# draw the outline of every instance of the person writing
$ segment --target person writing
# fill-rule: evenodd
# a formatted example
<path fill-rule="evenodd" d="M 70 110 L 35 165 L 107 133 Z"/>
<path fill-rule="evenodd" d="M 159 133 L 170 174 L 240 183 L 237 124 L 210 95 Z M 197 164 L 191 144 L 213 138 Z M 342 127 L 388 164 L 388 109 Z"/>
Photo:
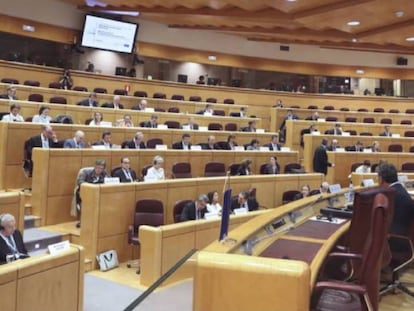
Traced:
<path fill-rule="evenodd" d="M 0 215 L 0 264 L 4 264 L 17 259 L 21 259 L 29 257 L 29 256 L 23 242 L 22 234 L 16 227 L 16 222 L 14 216 L 8 213 Z"/>
<path fill-rule="evenodd" d="M 202 194 L 198 196 L 197 200 L 189 203 L 183 208 L 180 219 L 182 221 L 196 220 L 203 219 L 206 212 L 207 212 L 207 208 L 206 208 L 208 201 L 208 197 L 204 194 Z"/>

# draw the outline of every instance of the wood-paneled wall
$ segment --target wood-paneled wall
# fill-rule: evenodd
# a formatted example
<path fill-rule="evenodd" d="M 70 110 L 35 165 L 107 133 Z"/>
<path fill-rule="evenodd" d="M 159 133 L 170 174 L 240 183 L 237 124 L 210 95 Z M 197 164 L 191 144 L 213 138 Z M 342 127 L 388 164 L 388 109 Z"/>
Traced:
<path fill-rule="evenodd" d="M 19 230 L 23 232 L 24 228 L 24 201 L 20 192 L 15 191 L 11 192 L 0 192 L 0 214 L 9 213 L 15 217 L 16 221 L 16 225 Z"/>

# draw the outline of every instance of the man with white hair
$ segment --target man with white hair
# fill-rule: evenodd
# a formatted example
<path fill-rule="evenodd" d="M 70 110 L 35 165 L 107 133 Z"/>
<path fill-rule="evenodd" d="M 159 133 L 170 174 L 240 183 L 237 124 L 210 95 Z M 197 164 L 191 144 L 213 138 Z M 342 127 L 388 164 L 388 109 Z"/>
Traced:
<path fill-rule="evenodd" d="M 0 217 L 0 264 L 4 264 L 17 259 L 27 258 L 29 256 L 23 242 L 22 234 L 16 228 L 16 222 L 14 216 L 10 214 L 2 214 Z"/>
<path fill-rule="evenodd" d="M 114 95 L 112 103 L 106 103 L 102 105 L 102 107 L 107 108 L 120 109 L 124 109 L 124 107 L 121 103 L 121 96 L 119 95 Z"/>
<path fill-rule="evenodd" d="M 79 130 L 77 132 L 76 130 L 75 136 L 72 138 L 65 140 L 64 144 L 64 148 L 81 149 L 85 148 L 86 146 L 84 139 L 85 135 L 83 131 Z"/>

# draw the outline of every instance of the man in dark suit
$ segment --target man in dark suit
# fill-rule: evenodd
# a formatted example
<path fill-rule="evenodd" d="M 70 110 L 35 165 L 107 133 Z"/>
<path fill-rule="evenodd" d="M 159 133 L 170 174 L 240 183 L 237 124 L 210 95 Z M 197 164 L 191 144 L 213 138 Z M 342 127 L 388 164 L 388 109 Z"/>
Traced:
<path fill-rule="evenodd" d="M 356 145 L 350 146 L 345 147 L 346 152 L 347 151 L 356 152 L 363 152 L 364 146 L 363 148 L 363 143 L 361 141 L 357 141 Z"/>
<path fill-rule="evenodd" d="M 147 109 L 147 104 L 148 104 L 147 100 L 143 99 L 141 99 L 139 103 L 137 104 L 139 105 L 135 105 L 131 108 L 132 110 L 145 111 L 146 107 Z"/>
<path fill-rule="evenodd" d="M 0 97 L 2 99 L 17 100 L 16 93 L 16 88 L 11 86 L 10 85 L 7 89 L 7 93 L 5 94 L 1 94 Z"/>
<path fill-rule="evenodd" d="M 124 107 L 121 103 L 121 96 L 119 95 L 114 95 L 112 103 L 106 103 L 102 105 L 102 107 L 107 108 L 120 109 L 124 109 Z"/>
<path fill-rule="evenodd" d="M 312 121 L 318 121 L 319 115 L 320 114 L 316 111 L 312 113 L 312 115 L 306 118 L 305 119 L 305 120 Z"/>
<path fill-rule="evenodd" d="M 337 151 L 337 148 L 341 148 L 340 147 L 338 143 L 338 140 L 337 139 L 333 139 L 331 143 L 327 148 L 327 151 L 333 151 L 333 152 Z"/>
<path fill-rule="evenodd" d="M 189 117 L 188 121 L 187 123 L 182 125 L 182 128 L 186 130 L 197 130 L 199 129 L 199 125 L 194 121 L 194 117 Z"/>
<path fill-rule="evenodd" d="M 281 135 L 281 141 L 284 142 L 286 138 L 286 121 L 289 120 L 297 120 L 299 119 L 297 115 L 293 114 L 292 110 L 288 108 L 286 116 L 284 118 L 279 130 Z"/>
<path fill-rule="evenodd" d="M 72 138 L 65 140 L 64 145 L 63 147 L 66 148 L 77 149 L 81 149 L 86 148 L 86 145 L 84 141 L 84 137 L 85 135 L 83 131 L 78 130 L 77 132 L 76 130 L 75 136 Z"/>
<path fill-rule="evenodd" d="M 122 144 L 122 149 L 146 149 L 146 145 L 144 141 L 144 136 L 142 132 L 137 132 L 132 140 L 128 141 L 124 141 Z"/>
<path fill-rule="evenodd" d="M 93 143 L 92 145 L 95 146 L 105 146 L 106 149 L 110 149 L 112 148 L 111 137 L 111 132 L 107 131 L 106 131 L 102 133 L 102 139 L 99 141 Z"/>
<path fill-rule="evenodd" d="M 191 143 L 190 141 L 191 137 L 188 133 L 184 133 L 182 136 L 182 140 L 179 142 L 177 142 L 172 144 L 172 149 L 185 150 L 190 150 L 191 148 Z"/>
<path fill-rule="evenodd" d="M 269 143 L 264 145 L 264 147 L 268 147 L 270 151 L 280 151 L 281 149 L 281 144 L 280 146 L 278 135 L 271 135 L 271 139 Z"/>
<path fill-rule="evenodd" d="M 207 143 L 204 143 L 200 144 L 203 150 L 217 150 L 221 149 L 216 142 L 216 139 L 214 135 L 210 135 L 208 138 L 208 139 Z"/>
<path fill-rule="evenodd" d="M 334 164 L 329 162 L 328 159 L 327 150 L 326 152 L 328 141 L 326 138 L 323 138 L 320 146 L 317 147 L 314 153 L 313 162 L 313 169 L 315 172 L 322 173 L 327 176 L 327 171 L 328 167 L 334 167 Z"/>
<path fill-rule="evenodd" d="M 407 236 L 409 233 L 410 225 L 414 218 L 414 202 L 404 186 L 398 181 L 398 173 L 396 168 L 393 164 L 387 163 L 381 163 L 378 168 L 378 182 L 381 187 L 390 187 L 394 189 L 396 193 L 394 200 L 394 212 L 393 217 L 390 228 L 390 233 L 400 235 Z M 393 246 L 392 242 L 390 246 Z"/>
<path fill-rule="evenodd" d="M 82 106 L 93 107 L 97 107 L 98 105 L 97 98 L 97 94 L 95 92 L 91 92 L 88 98 L 83 100 L 78 103 L 78 105 Z"/>
<path fill-rule="evenodd" d="M 256 126 L 255 128 L 256 122 L 253 120 L 252 120 L 248 122 L 248 126 L 246 127 L 241 128 L 241 131 L 246 132 L 256 132 Z"/>
<path fill-rule="evenodd" d="M 151 119 L 147 121 L 141 122 L 140 125 L 141 127 L 152 128 L 157 128 L 158 124 L 157 122 L 158 120 L 158 116 L 154 114 L 152 116 L 151 114 Z"/>
<path fill-rule="evenodd" d="M 340 124 L 338 123 L 336 123 L 334 127 L 335 128 L 330 129 L 326 131 L 325 130 L 325 134 L 330 135 L 342 135 L 342 131 L 343 132 Z"/>
<path fill-rule="evenodd" d="M 206 194 L 203 194 L 199 195 L 196 201 L 188 203 L 183 209 L 181 214 L 180 221 L 184 221 L 193 220 L 203 219 L 205 214 L 207 210 L 206 206 L 208 202 L 208 198 Z"/>
<path fill-rule="evenodd" d="M 389 124 L 388 126 L 387 124 L 384 128 L 384 132 L 380 133 L 379 136 L 392 137 L 392 132 L 391 132 Z"/>
<path fill-rule="evenodd" d="M 243 191 L 239 193 L 237 197 L 232 199 L 231 206 L 231 210 L 234 211 L 234 209 L 242 208 L 246 208 L 249 211 L 253 211 L 258 209 L 258 204 L 257 200 L 253 197 L 249 196 L 249 194 L 247 191 Z"/>
<path fill-rule="evenodd" d="M 121 160 L 121 168 L 117 169 L 113 174 L 113 177 L 117 177 L 119 178 L 121 183 L 127 183 L 136 181 L 136 172 L 132 169 L 130 167 L 130 159 L 127 157 L 122 157 Z"/>
<path fill-rule="evenodd" d="M 2 214 L 0 217 L 0 264 L 4 264 L 17 259 L 21 259 L 29 257 L 29 256 L 23 242 L 22 235 L 19 230 L 16 229 L 16 222 L 14 216 L 10 214 Z"/>

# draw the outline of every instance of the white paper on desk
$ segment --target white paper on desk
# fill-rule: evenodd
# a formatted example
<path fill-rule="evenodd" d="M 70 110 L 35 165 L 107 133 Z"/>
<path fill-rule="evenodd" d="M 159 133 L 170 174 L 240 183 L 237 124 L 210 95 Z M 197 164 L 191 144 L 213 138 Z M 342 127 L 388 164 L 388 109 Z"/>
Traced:
<path fill-rule="evenodd" d="M 265 129 L 257 128 L 256 127 L 256 132 L 259 133 L 265 133 Z"/>
<path fill-rule="evenodd" d="M 237 151 L 244 151 L 245 150 L 244 146 L 234 146 L 234 150 Z"/>
<path fill-rule="evenodd" d="M 220 217 L 219 213 L 213 212 L 209 212 L 211 213 L 205 213 L 204 217 L 205 217 L 206 220 L 212 219 L 216 219 Z"/>
<path fill-rule="evenodd" d="M 260 146 L 259 149 L 261 151 L 270 151 L 269 147 L 265 146 Z"/>
<path fill-rule="evenodd" d="M 290 152 L 290 147 L 281 147 L 281 151 L 284 152 Z"/>
<path fill-rule="evenodd" d="M 248 209 L 246 208 L 236 208 L 238 209 L 234 209 L 233 211 L 235 215 L 239 215 L 246 214 L 248 213 Z"/>
<path fill-rule="evenodd" d="M 337 224 L 341 224 L 348 220 L 346 219 L 345 219 L 333 217 L 329 221 L 326 217 L 319 219 L 318 220 L 317 216 L 312 216 L 309 220 L 321 222 Z"/>
<path fill-rule="evenodd" d="M 199 145 L 191 145 L 190 148 L 192 150 L 202 150 L 201 146 Z"/>

